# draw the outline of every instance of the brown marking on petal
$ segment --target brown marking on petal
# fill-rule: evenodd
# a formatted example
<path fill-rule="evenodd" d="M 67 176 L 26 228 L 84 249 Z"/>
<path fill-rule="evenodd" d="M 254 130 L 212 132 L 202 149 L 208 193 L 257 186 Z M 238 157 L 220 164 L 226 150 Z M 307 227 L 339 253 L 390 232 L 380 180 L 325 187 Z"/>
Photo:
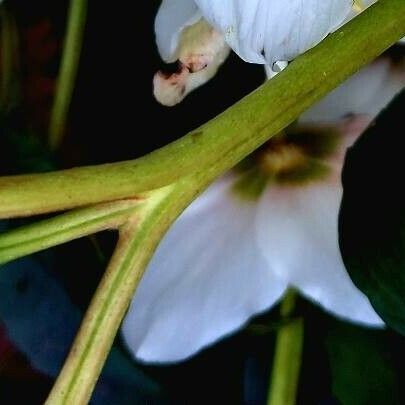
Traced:
<path fill-rule="evenodd" d="M 153 81 L 153 89 L 155 97 L 161 104 L 168 106 L 172 106 L 178 103 L 183 99 L 186 92 L 186 85 L 189 78 L 190 73 L 186 66 L 181 66 L 179 72 L 170 74 L 165 73 L 160 71 L 155 74 Z"/>
<path fill-rule="evenodd" d="M 174 73 L 162 72 L 164 71 L 159 71 L 158 70 L 157 75 L 160 77 L 164 80 L 168 80 L 173 74 Z"/>
<path fill-rule="evenodd" d="M 212 57 L 210 56 L 205 55 L 201 54 L 196 54 L 198 55 L 190 55 L 183 59 L 181 62 L 183 66 L 187 67 L 191 74 L 202 70 L 206 68 L 212 60 Z"/>
<path fill-rule="evenodd" d="M 224 39 L 223 35 L 212 27 L 204 20 L 200 19 L 197 23 L 185 28 L 182 32 L 178 46 L 174 56 L 178 58 L 178 70 L 167 73 L 160 71 L 154 76 L 153 85 L 153 92 L 157 101 L 166 106 L 173 106 L 181 102 L 187 94 L 204 84 L 214 76 L 220 66 L 229 54 L 230 50 Z M 171 67 L 177 67 L 174 63 Z"/>

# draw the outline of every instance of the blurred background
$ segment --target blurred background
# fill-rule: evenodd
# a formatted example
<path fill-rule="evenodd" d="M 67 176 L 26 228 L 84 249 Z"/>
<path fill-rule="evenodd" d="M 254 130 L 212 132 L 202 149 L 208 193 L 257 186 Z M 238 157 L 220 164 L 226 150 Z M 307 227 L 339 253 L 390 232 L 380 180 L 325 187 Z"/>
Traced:
<path fill-rule="evenodd" d="M 51 153 L 46 146 L 46 136 L 61 52 L 68 2 L 61 0 L 5 0 L 3 4 L 13 25 L 15 49 L 12 83 L 0 106 L 0 175 L 45 171 L 54 169 L 132 159 L 173 141 L 216 115 L 262 83 L 264 75 L 261 67 L 247 64 L 234 55 L 230 57 L 213 80 L 189 96 L 178 106 L 169 109 L 160 105 L 152 97 L 152 76 L 162 65 L 155 46 L 153 24 L 160 1 L 106 3 L 88 0 L 88 15 L 78 76 L 63 144 L 56 152 Z M 45 399 L 62 364 L 80 321 L 107 263 L 117 235 L 109 232 L 69 243 L 39 254 L 2 266 L 0 274 L 0 404 L 41 404 Z M 204 403 L 265 404 L 278 316 L 278 307 L 251 321 L 245 328 L 185 362 L 166 366 L 152 366 L 133 362 L 118 337 L 92 400 L 93 404 L 185 404 Z M 294 316 L 305 316 L 305 344 L 298 399 L 299 404 L 405 404 L 405 389 L 401 383 L 405 374 L 404 339 L 392 331 L 370 331 L 337 321 L 302 299 Z M 0 222 L 2 230 L 30 222 L 25 219 Z"/>

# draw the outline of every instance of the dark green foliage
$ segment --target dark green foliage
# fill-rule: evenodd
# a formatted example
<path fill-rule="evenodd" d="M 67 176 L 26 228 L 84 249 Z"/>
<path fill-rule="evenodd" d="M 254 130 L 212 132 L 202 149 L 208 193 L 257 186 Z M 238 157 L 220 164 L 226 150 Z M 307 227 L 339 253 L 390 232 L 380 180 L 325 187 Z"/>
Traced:
<path fill-rule="evenodd" d="M 340 246 L 346 266 L 354 282 L 369 298 L 373 306 L 388 325 L 405 335 L 405 205 L 404 182 L 404 153 L 403 142 L 405 134 L 405 122 L 403 118 L 403 107 L 405 99 L 404 91 L 366 132 L 348 154 L 343 174 L 344 193 L 340 216 Z"/>

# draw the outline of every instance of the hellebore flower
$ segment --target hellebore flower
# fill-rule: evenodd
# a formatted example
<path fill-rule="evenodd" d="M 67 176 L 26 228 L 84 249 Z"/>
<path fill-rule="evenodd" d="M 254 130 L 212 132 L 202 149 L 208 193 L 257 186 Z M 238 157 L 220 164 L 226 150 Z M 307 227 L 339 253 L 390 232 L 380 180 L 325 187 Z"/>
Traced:
<path fill-rule="evenodd" d="M 158 247 L 140 284 L 122 326 L 123 338 L 135 358 L 151 362 L 172 362 L 184 359 L 241 327 L 253 316 L 272 307 L 291 286 L 303 295 L 337 317 L 368 326 L 382 326 L 383 322 L 374 311 L 365 295 L 354 286 L 346 271 L 339 252 L 337 222 L 342 191 L 340 176 L 346 150 L 356 139 L 375 116 L 405 84 L 404 64 L 393 64 L 385 57 L 379 59 L 356 74 L 302 116 L 296 126 L 275 137 L 236 168 L 215 183 L 186 209 L 173 225 Z"/>

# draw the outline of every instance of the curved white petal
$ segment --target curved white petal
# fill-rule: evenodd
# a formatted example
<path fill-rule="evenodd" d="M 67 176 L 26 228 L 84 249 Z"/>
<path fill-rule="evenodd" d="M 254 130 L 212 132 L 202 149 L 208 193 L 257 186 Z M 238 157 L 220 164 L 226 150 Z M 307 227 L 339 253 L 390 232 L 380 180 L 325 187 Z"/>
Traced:
<path fill-rule="evenodd" d="M 155 21 L 155 32 L 158 49 L 163 60 L 168 63 L 174 62 L 178 59 L 176 52 L 179 40 L 179 37 L 183 29 L 197 22 L 201 17 L 201 13 L 193 0 L 162 0 L 162 3 L 158 11 Z"/>
<path fill-rule="evenodd" d="M 306 296 L 319 304 L 325 309 L 340 317 L 367 325 L 379 326 L 383 324 L 381 320 L 372 308 L 366 296 L 355 287 L 348 275 L 342 261 L 338 245 L 338 232 L 337 228 L 338 214 L 342 191 L 341 185 L 331 182 L 324 182 L 305 187 L 269 187 L 262 197 L 259 205 L 256 226 L 259 245 L 269 264 L 278 277 L 282 277 Z"/>
<path fill-rule="evenodd" d="M 268 308 L 278 300 L 285 290 L 285 283 L 276 279 L 267 269 L 267 264 L 255 245 L 254 228 L 255 203 L 239 200 L 230 193 L 230 182 L 222 180 L 214 185 L 188 208 L 177 220 L 159 246 L 136 293 L 122 327 L 122 331 L 126 344 L 135 357 L 141 360 L 151 362 L 173 362 L 187 358 L 201 349 L 242 326 L 253 315 Z"/>
<path fill-rule="evenodd" d="M 369 116 L 371 121 L 391 100 L 405 85 L 405 65 L 394 64 L 387 58 L 380 58 L 368 65 L 350 78 L 303 114 L 300 116 L 299 123 L 332 123 L 337 122 L 343 119 L 348 115 L 365 115 Z"/>
<path fill-rule="evenodd" d="M 231 48 L 243 59 L 249 62 L 273 65 L 275 61 L 289 61 L 319 43 L 327 34 L 335 29 L 346 17 L 351 12 L 352 0 L 291 0 L 287 2 L 280 0 L 195 0 L 207 21 L 223 33 Z"/>
<path fill-rule="evenodd" d="M 156 100 L 162 104 L 168 106 L 172 106 L 177 104 L 183 100 L 185 96 L 212 78 L 230 53 L 230 49 L 226 43 L 222 35 L 209 25 L 205 20 L 202 19 L 193 25 L 183 30 L 181 36 L 178 48 L 175 55 L 179 61 L 179 68 L 178 72 L 170 74 L 159 72 L 154 76 L 153 85 L 153 90 Z"/>

